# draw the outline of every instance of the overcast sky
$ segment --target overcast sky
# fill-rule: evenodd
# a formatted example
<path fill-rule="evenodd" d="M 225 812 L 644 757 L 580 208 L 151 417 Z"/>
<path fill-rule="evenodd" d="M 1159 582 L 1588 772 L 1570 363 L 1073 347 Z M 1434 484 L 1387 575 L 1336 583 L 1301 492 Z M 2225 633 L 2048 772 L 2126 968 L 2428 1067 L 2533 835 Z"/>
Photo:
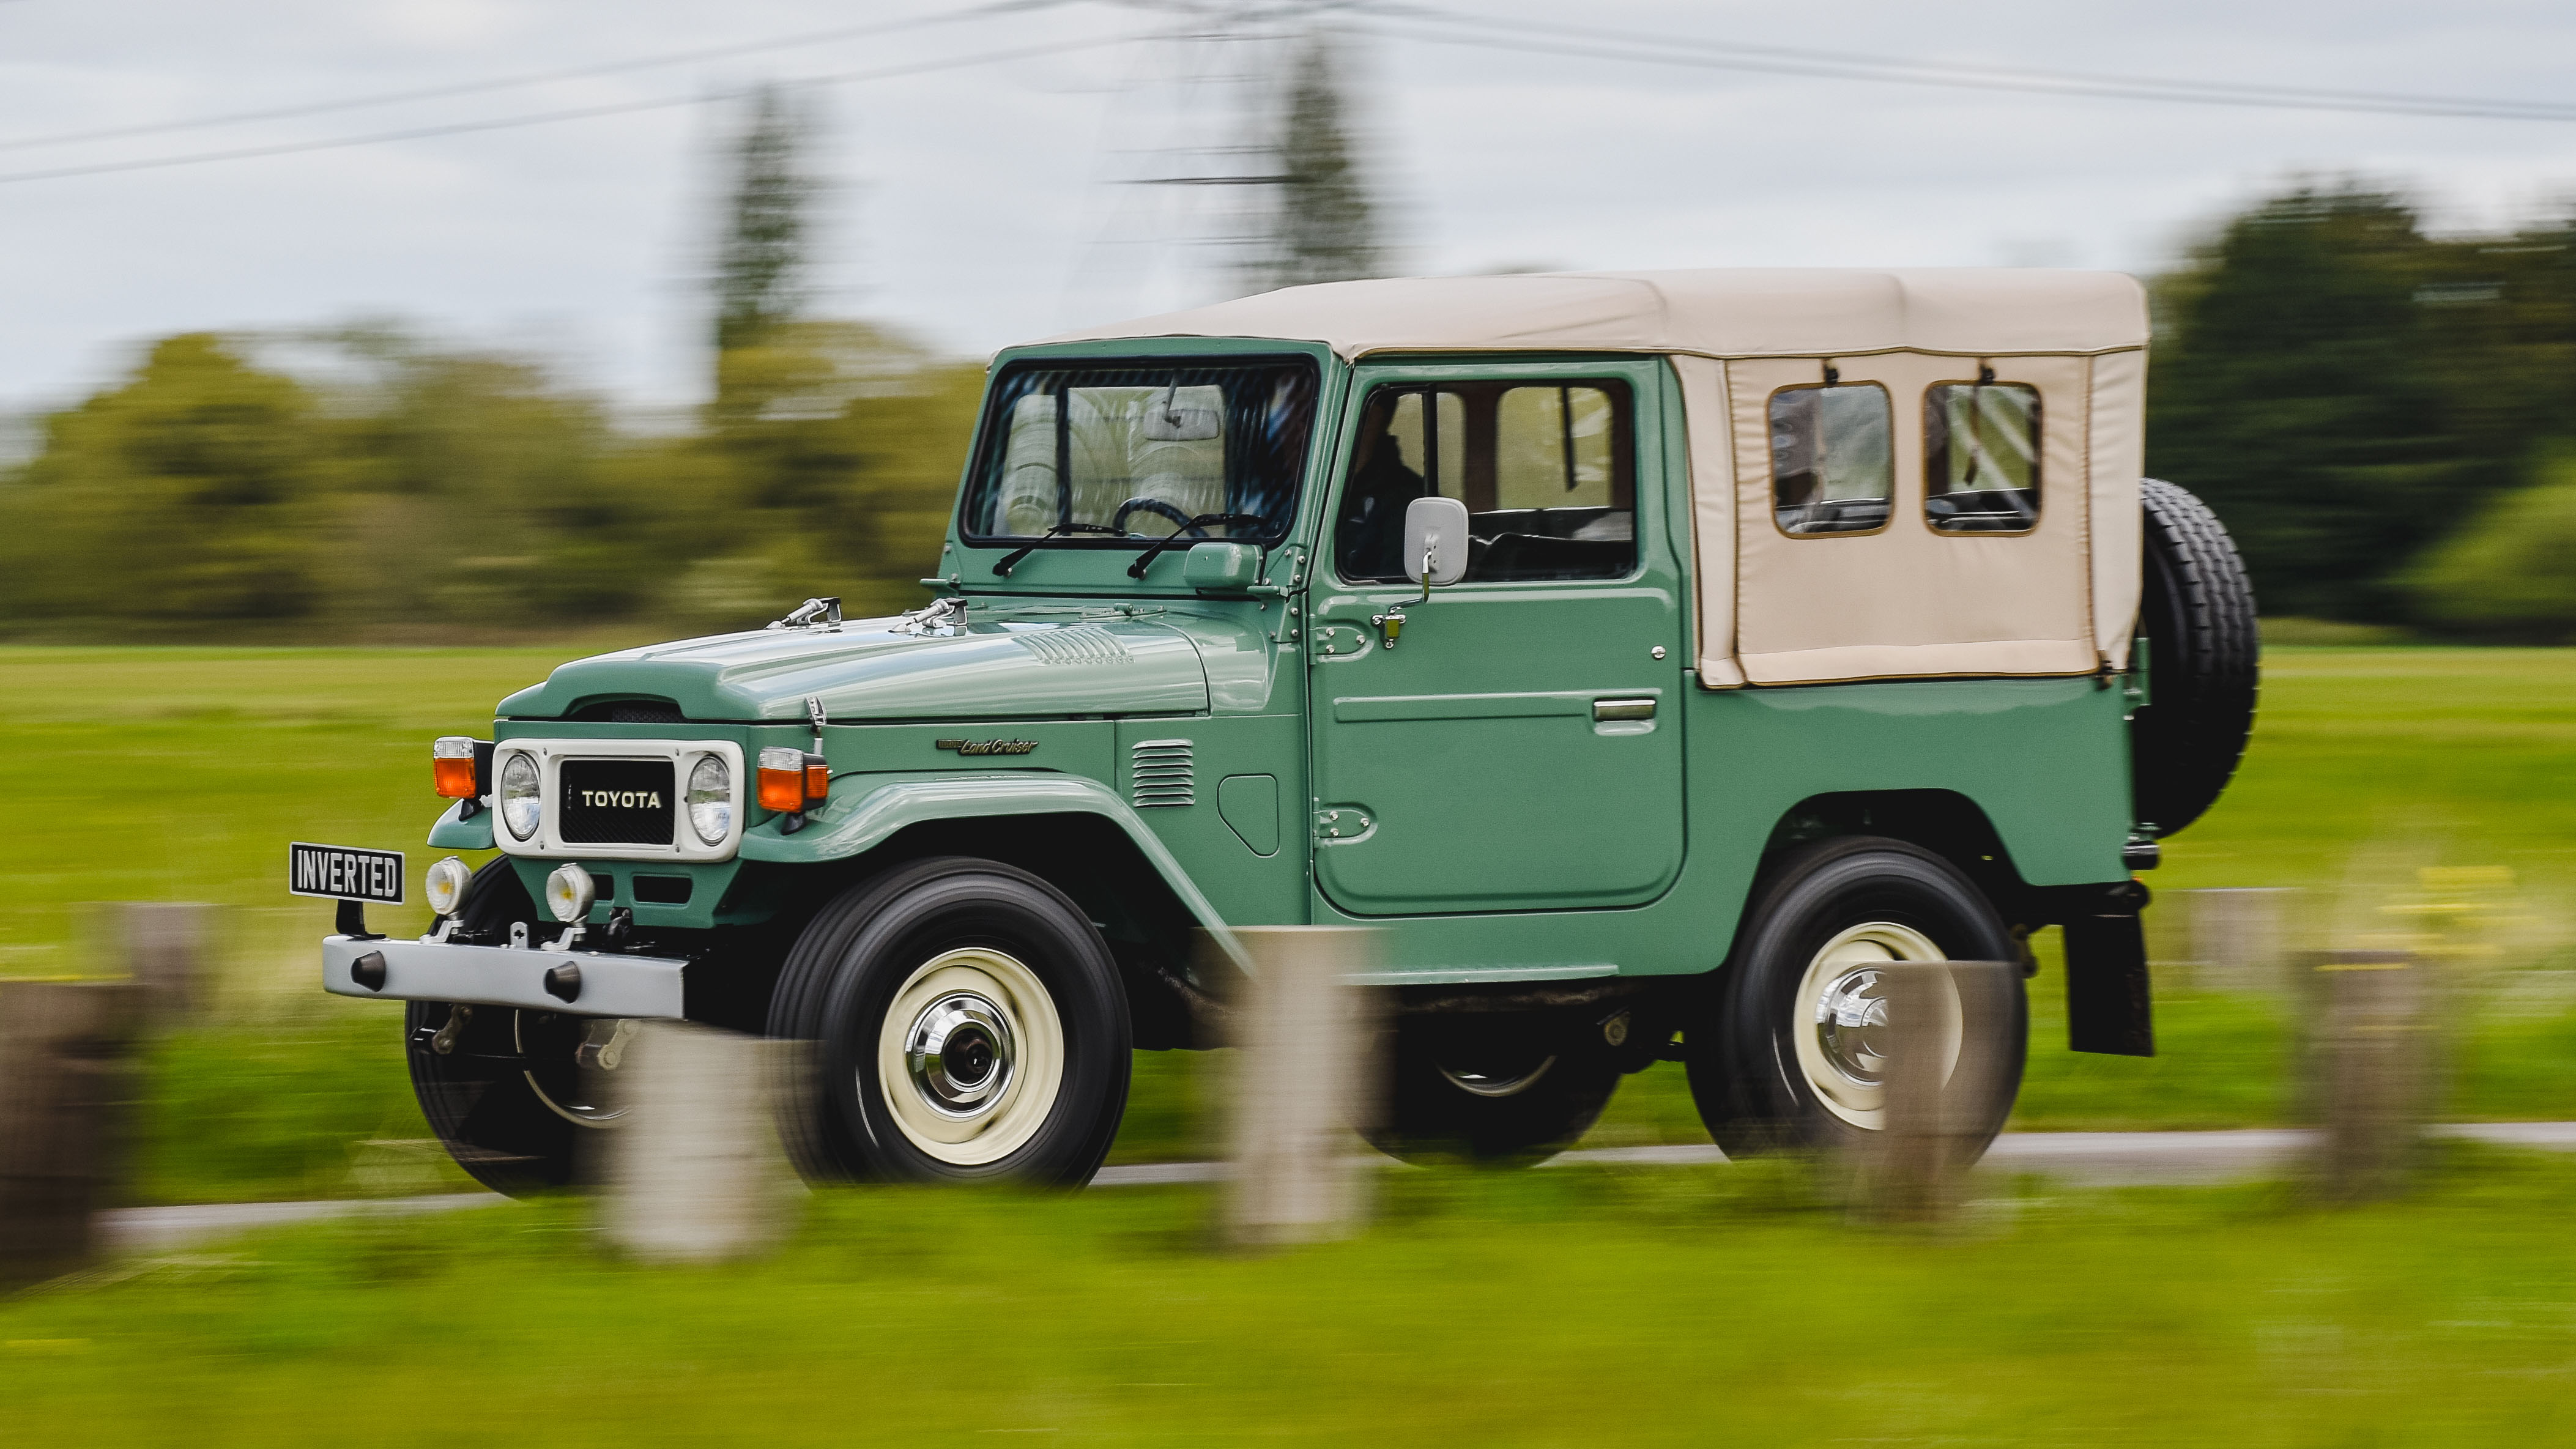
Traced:
<path fill-rule="evenodd" d="M 960 0 L 0 0 L 0 411 L 59 405 L 119 373 L 141 340 L 190 328 L 276 328 L 395 317 L 452 339 L 542 351 L 576 379 L 638 407 L 690 400 L 699 386 L 713 147 L 737 115 L 724 100 L 755 80 L 835 76 L 1011 51 L 992 63 L 816 87 L 829 127 L 825 308 L 894 321 L 944 349 L 973 354 L 1066 327 L 1208 298 L 1222 278 L 1204 265 L 1233 189 L 1129 185 L 1134 177 L 1205 170 L 1185 149 L 1233 140 L 1226 86 L 1183 82 L 1247 52 L 1147 37 L 1173 30 L 1171 11 L 1080 2 L 858 37 L 422 100 L 65 144 L 29 140 L 512 78 L 966 10 Z M 2455 119 L 2004 93 L 1474 48 L 1394 35 L 1437 25 L 1356 19 L 1371 132 L 1407 271 L 1732 265 L 2067 265 L 2153 271 L 2215 217 L 2299 173 L 2363 173 L 2409 187 L 2447 228 L 2514 225 L 2576 196 L 2576 122 Z M 2576 5 L 2529 0 L 2297 3 L 1844 0 L 1814 7 L 1715 0 L 1421 0 L 1461 14 L 1949 62 L 2332 89 L 2546 101 L 2576 98 Z M 661 101 L 590 118 L 259 157 L 41 179 L 26 174 Z"/>

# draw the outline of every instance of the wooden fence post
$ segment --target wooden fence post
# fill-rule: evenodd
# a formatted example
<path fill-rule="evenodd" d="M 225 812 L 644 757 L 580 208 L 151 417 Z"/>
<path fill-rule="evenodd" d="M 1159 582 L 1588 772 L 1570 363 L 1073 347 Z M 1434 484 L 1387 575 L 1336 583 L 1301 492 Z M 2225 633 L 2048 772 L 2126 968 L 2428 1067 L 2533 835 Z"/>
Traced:
<path fill-rule="evenodd" d="M 1224 1199 L 1225 1236 L 1234 1246 L 1255 1248 L 1348 1236 L 1365 1219 L 1373 1173 L 1356 1151 L 1355 1131 L 1378 1110 L 1379 996 L 1374 990 L 1349 984 L 1349 975 L 1368 966 L 1371 932 L 1363 927 L 1241 927 L 1235 933 L 1254 961 L 1234 1014 L 1235 1065 L 1228 1122 L 1233 1175 Z"/>
<path fill-rule="evenodd" d="M 2436 1011 L 2429 966 L 2407 951 L 2349 950 L 2306 953 L 2311 1030 L 2308 1065 L 2312 1108 L 2321 1119 L 2322 1133 L 2314 1163 L 2315 1188 L 2324 1196 L 2336 1201 L 2360 1201 L 2398 1191 L 2417 1157 L 2435 1080 Z"/>
<path fill-rule="evenodd" d="M 785 1232 L 797 1189 L 779 1145 L 771 1098 L 782 1073 L 777 1058 L 801 1045 L 677 1021 L 645 1021 L 629 1037 L 616 1070 L 619 1121 L 600 1135 L 608 1159 L 600 1225 L 612 1246 L 636 1258 L 669 1261 L 711 1261 L 752 1255 L 773 1245 Z"/>
<path fill-rule="evenodd" d="M 1982 1150 L 2000 1064 L 1989 1047 L 1998 1039 L 1997 1014 L 2007 1012 L 2018 962 L 1891 962 L 1879 968 L 1878 996 L 1884 1003 L 1881 1127 L 1862 1145 L 1855 1175 L 1862 1215 L 1887 1222 L 1934 1223 L 1946 1218 L 1956 1206 L 1962 1180 Z"/>
<path fill-rule="evenodd" d="M 2291 928 L 2290 917 L 2301 893 L 2293 889 L 2244 887 L 2204 889 L 2177 893 L 2189 902 L 2189 930 L 2193 959 L 2201 973 L 2200 984 L 2207 989 L 2278 994 L 2283 990 Z"/>
<path fill-rule="evenodd" d="M 110 1198 L 123 1167 L 124 1117 L 135 1090 L 128 1052 L 140 1026 L 145 988 L 131 982 L 0 982 L 0 1282 L 32 1282 L 78 1268 L 94 1255 L 93 1214 Z"/>
<path fill-rule="evenodd" d="M 115 934 L 126 973 L 145 990 L 145 1010 L 152 1024 L 163 1027 L 186 1020 L 201 1006 L 210 956 L 211 926 L 216 908 L 208 904 L 180 902 L 120 902 L 108 907 L 118 917 Z"/>

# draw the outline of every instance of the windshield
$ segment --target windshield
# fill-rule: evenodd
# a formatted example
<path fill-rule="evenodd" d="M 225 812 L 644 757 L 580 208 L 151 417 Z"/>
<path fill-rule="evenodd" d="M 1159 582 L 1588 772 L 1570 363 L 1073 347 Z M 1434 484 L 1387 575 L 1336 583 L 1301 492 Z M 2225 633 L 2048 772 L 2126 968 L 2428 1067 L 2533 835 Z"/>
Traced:
<path fill-rule="evenodd" d="M 1173 535 L 1276 543 L 1292 523 L 1315 409 L 1319 373 L 1310 359 L 1023 366 L 1007 370 L 992 389 L 985 445 L 963 507 L 963 531 L 971 542 L 1019 541 L 1050 547 L 1114 547 Z"/>

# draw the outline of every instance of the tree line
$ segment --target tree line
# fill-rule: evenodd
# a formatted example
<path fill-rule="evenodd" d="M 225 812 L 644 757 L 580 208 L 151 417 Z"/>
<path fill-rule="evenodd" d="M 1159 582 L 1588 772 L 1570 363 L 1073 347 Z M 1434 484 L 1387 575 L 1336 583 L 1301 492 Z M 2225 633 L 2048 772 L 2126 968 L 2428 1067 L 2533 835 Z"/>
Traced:
<path fill-rule="evenodd" d="M 861 322 L 813 318 L 805 289 L 812 179 L 800 169 L 806 117 L 776 91 L 763 92 L 733 150 L 725 239 L 713 269 L 710 399 L 675 433 L 621 430 L 605 405 L 525 358 L 444 347 L 384 328 L 291 339 L 330 365 L 291 370 L 265 362 L 272 340 L 187 333 L 154 343 L 127 377 L 46 420 L 34 456 L 0 473 L 0 630 L 20 638 L 308 638 L 427 639 L 557 633 L 607 623 L 681 631 L 758 625 L 809 594 L 840 594 L 854 615 L 912 607 L 937 560 L 983 371 Z M 2190 487 L 2213 505 L 2249 559 L 2265 613 L 2405 625 L 2475 637 L 2566 642 L 2576 633 L 2576 217 L 2496 236 L 2435 236 L 2402 196 L 2357 184 L 2300 186 L 2231 217 L 2152 288 L 2158 334 L 2150 366 L 2149 472 Z M 1372 274 L 1384 263 L 1371 197 L 1339 104 L 1328 40 L 1315 43 L 1288 69 L 1270 154 L 1284 177 L 1241 275 L 1247 287 Z"/>

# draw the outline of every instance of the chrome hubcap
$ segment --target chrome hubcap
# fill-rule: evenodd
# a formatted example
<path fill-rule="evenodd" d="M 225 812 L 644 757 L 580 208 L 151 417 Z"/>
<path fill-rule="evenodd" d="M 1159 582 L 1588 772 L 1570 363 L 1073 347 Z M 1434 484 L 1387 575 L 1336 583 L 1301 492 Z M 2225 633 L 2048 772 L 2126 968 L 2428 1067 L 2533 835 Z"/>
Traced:
<path fill-rule="evenodd" d="M 997 949 L 966 947 L 943 952 L 911 972 L 885 1008 L 874 1061 L 860 1069 L 873 1075 L 894 1126 L 918 1149 L 940 1161 L 959 1166 L 989 1165 L 1024 1146 L 1049 1121 L 1064 1078 L 1067 1046 L 1062 1019 L 1045 984 L 1025 963 Z"/>
<path fill-rule="evenodd" d="M 1535 1064 L 1516 1073 L 1442 1068 L 1442 1077 L 1461 1090 L 1479 1097 L 1500 1098 L 1513 1096 L 1532 1087 L 1547 1074 L 1557 1060 L 1556 1055 L 1547 1055 Z"/>
<path fill-rule="evenodd" d="M 978 993 L 956 992 L 939 998 L 918 1014 L 907 1033 L 904 1055 L 911 1082 L 925 1106 L 945 1117 L 966 1121 L 990 1111 L 1004 1098 L 1016 1069 L 1018 1044 L 1005 1009 Z"/>
<path fill-rule="evenodd" d="M 1868 922 L 1841 930 L 1819 948 L 1802 976 L 1789 1024 L 1797 1065 L 1822 1108 L 1852 1127 L 1873 1131 L 1882 1125 L 1889 1024 L 1882 969 L 1893 962 L 1937 962 L 1947 959 L 1940 946 L 1917 928 L 1893 922 Z M 1944 1081 L 1955 1065 L 1961 1044 L 1962 1016 L 1955 986 L 1936 996 Z"/>
<path fill-rule="evenodd" d="M 1816 1001 L 1815 1014 L 1817 1037 L 1825 1058 L 1846 1075 L 1862 1083 L 1877 1084 L 1886 1059 L 1882 1036 L 1888 1024 L 1887 1003 L 1878 993 L 1881 975 L 1876 969 L 1864 968 L 1847 972 L 1830 983 Z"/>

